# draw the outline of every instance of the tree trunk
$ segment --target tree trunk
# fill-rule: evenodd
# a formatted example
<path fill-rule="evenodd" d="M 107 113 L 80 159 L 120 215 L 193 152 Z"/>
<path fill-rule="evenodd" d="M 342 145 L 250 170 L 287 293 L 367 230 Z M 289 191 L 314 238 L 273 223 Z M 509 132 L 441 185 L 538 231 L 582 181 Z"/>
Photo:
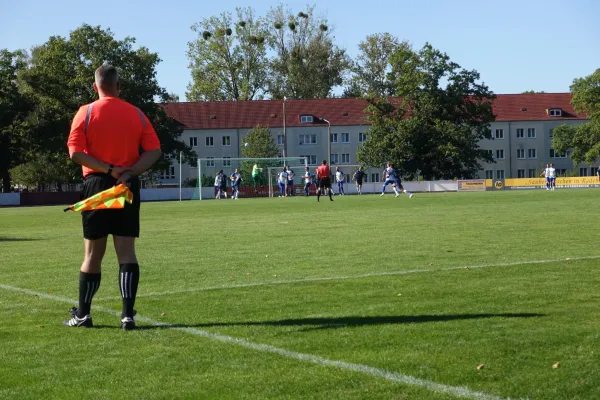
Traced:
<path fill-rule="evenodd" d="M 7 193 L 11 191 L 11 182 L 9 169 L 10 165 L 10 150 L 9 146 L 10 140 L 9 133 L 4 135 L 0 135 L 0 175 L 2 179 L 2 192 Z"/>

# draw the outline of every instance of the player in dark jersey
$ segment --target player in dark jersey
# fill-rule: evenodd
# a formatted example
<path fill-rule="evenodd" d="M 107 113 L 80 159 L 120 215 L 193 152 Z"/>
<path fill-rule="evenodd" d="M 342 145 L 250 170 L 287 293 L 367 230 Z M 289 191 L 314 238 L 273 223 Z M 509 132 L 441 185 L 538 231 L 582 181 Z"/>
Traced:
<path fill-rule="evenodd" d="M 365 175 L 366 175 L 364 171 L 362 171 L 362 167 L 358 167 L 360 168 L 354 173 L 353 178 L 356 182 L 356 186 L 358 195 L 362 195 L 362 188 L 363 182 Z"/>

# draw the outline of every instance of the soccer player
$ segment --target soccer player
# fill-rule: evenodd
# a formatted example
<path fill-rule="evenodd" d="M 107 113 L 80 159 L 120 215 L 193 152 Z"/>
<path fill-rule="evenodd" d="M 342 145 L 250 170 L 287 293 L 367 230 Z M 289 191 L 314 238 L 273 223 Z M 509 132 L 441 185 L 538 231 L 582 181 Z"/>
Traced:
<path fill-rule="evenodd" d="M 285 166 L 283 169 L 279 172 L 278 177 L 278 181 L 280 189 L 280 193 L 279 197 L 286 197 L 287 190 L 286 185 L 287 187 L 288 178 L 288 174 Z"/>
<path fill-rule="evenodd" d="M 341 171 L 339 167 L 336 167 L 336 181 L 338 188 L 338 194 L 340 195 L 344 195 L 344 187 L 343 189 L 344 179 L 345 177 L 343 172 Z"/>
<path fill-rule="evenodd" d="M 405 190 L 402 185 L 399 176 L 398 171 L 394 168 L 392 163 L 388 163 L 387 167 L 384 171 L 385 180 L 382 189 L 381 197 L 385 194 L 386 186 L 391 183 L 395 194 L 396 199 L 401 193 L 407 194 L 411 199 L 413 196 L 413 194 Z"/>
<path fill-rule="evenodd" d="M 228 180 L 226 175 L 221 169 L 221 174 L 222 176 L 220 189 L 222 196 L 223 194 L 226 200 L 228 196 L 227 191 L 227 180 Z"/>
<path fill-rule="evenodd" d="M 309 194 L 312 178 L 309 168 L 310 167 L 305 167 L 305 173 L 303 178 L 305 183 L 304 186 L 305 196 L 309 197 Z"/>
<path fill-rule="evenodd" d="M 231 198 L 235 200 L 239 198 L 239 194 L 240 184 L 242 180 L 241 175 L 238 169 L 236 168 L 232 174 L 231 176 L 232 186 L 232 194 Z"/>
<path fill-rule="evenodd" d="M 320 179 L 318 175 L 318 167 L 315 168 L 314 177 L 316 187 L 316 191 L 319 192 L 320 192 Z M 323 195 L 322 191 L 321 194 L 322 195 Z"/>
<path fill-rule="evenodd" d="M 331 202 L 333 201 L 332 196 L 333 193 L 331 185 L 331 172 L 326 160 L 323 160 L 321 166 L 317 168 L 317 176 L 319 183 L 319 189 L 317 193 L 317 200 L 320 201 L 320 196 L 326 191 L 327 191 Z"/>
<path fill-rule="evenodd" d="M 291 166 L 287 166 L 288 179 L 287 188 L 288 194 L 289 196 L 293 196 L 294 194 L 294 181 L 295 175 L 294 171 L 289 167 Z"/>
<path fill-rule="evenodd" d="M 91 303 L 101 284 L 101 266 L 107 244 L 108 235 L 112 235 L 119 266 L 119 286 L 122 299 L 121 328 L 125 330 L 135 329 L 134 309 L 140 274 L 140 270 L 135 250 L 135 239 L 140 235 L 140 184 L 138 176 L 152 166 L 161 156 L 160 142 L 150 122 L 141 110 L 119 98 L 120 88 L 118 72 L 113 66 L 104 65 L 95 70 L 95 81 L 93 87 L 100 97 L 97 101 L 80 107 L 73 120 L 67 144 L 71 160 L 82 166 L 84 181 L 82 196 L 86 198 L 119 184 L 126 184 L 133 193 L 133 204 L 125 203 L 124 208 L 82 211 L 82 219 L 85 253 L 79 276 L 79 306 L 71 309 L 72 317 L 62 323 L 69 327 L 92 327 Z"/>
<path fill-rule="evenodd" d="M 262 168 L 259 168 L 257 164 L 254 164 L 252 170 L 252 178 L 255 191 L 256 193 L 257 189 L 257 181 L 259 176 L 259 172 L 262 172 Z"/>
<path fill-rule="evenodd" d="M 597 172 L 598 179 L 600 182 L 600 167 L 599 165 Z"/>
<path fill-rule="evenodd" d="M 223 170 L 220 170 L 216 175 L 214 183 L 215 193 L 215 199 L 221 199 L 222 192 L 221 191 L 221 187 L 222 181 L 224 178 L 223 174 Z"/>
<path fill-rule="evenodd" d="M 546 185 L 546 190 L 549 191 L 552 189 L 552 183 L 550 173 L 551 164 L 548 163 L 541 174 L 539 175 L 545 177 Z M 555 174 L 555 169 L 554 171 L 554 176 Z"/>
<path fill-rule="evenodd" d="M 353 178 L 356 182 L 357 193 L 362 196 L 362 189 L 363 181 L 365 176 L 365 172 L 363 170 L 362 172 L 362 167 L 358 167 L 360 168 L 354 173 Z"/>
<path fill-rule="evenodd" d="M 556 186 L 556 170 L 554 166 L 555 165 L 551 163 L 549 166 L 548 172 L 550 183 L 551 190 L 554 191 Z"/>

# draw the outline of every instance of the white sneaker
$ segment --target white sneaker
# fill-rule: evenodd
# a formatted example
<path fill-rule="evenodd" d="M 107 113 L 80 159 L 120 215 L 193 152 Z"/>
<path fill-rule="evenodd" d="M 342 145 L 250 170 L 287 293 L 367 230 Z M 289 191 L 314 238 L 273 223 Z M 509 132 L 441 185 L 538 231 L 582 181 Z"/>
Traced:
<path fill-rule="evenodd" d="M 411 198 L 415 195 L 411 193 L 409 196 L 409 198 Z"/>
<path fill-rule="evenodd" d="M 399 195 L 401 194 L 397 193 L 395 194 L 395 198 L 399 197 Z"/>
<path fill-rule="evenodd" d="M 381 195 L 381 197 L 384 196 L 385 193 L 381 193 L 380 197 Z"/>

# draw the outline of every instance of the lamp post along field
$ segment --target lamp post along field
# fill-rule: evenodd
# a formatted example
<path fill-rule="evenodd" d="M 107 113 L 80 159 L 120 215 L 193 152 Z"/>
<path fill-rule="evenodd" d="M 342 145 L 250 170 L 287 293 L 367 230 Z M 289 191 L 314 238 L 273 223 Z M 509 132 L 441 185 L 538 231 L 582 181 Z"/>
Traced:
<path fill-rule="evenodd" d="M 287 147 L 286 126 L 286 105 L 287 99 L 285 96 L 283 99 L 283 152 L 284 166 L 286 161 L 285 161 L 287 153 Z"/>
<path fill-rule="evenodd" d="M 327 149 L 328 153 L 327 156 L 328 164 L 330 167 L 331 169 L 331 124 L 327 119 L 323 118 L 320 119 L 328 124 L 327 144 L 328 143 Z"/>

